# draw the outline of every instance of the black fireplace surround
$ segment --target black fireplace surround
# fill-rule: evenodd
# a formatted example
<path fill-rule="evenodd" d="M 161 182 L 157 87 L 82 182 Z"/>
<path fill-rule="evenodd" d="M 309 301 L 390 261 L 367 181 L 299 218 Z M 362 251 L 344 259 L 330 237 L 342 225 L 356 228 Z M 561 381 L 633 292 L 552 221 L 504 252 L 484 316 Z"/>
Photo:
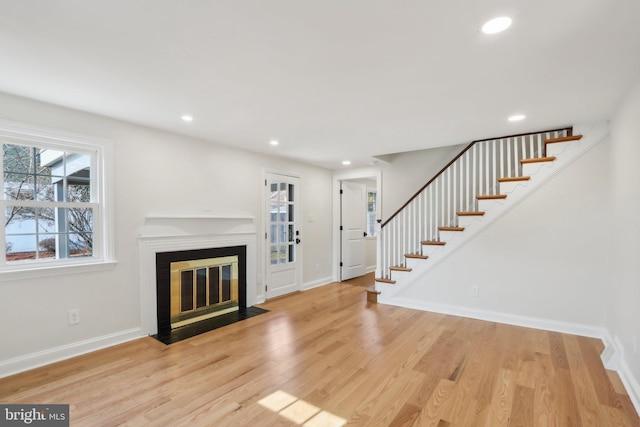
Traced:
<path fill-rule="evenodd" d="M 182 339 L 222 326 L 220 323 L 228 324 L 251 316 L 252 310 L 263 310 L 253 307 L 247 310 L 246 246 L 235 246 L 231 247 L 213 248 L 156 253 L 157 320 L 158 332 L 154 337 L 167 344 L 177 341 L 176 336 L 182 336 Z M 195 323 L 178 329 L 185 329 L 182 333 L 171 330 L 171 288 L 170 284 L 171 278 L 171 263 L 176 262 L 223 257 L 228 256 L 238 256 L 238 292 L 239 308 L 238 313 L 231 313 L 219 316 L 221 319 L 214 318 Z M 234 320 L 225 322 L 225 318 Z"/>

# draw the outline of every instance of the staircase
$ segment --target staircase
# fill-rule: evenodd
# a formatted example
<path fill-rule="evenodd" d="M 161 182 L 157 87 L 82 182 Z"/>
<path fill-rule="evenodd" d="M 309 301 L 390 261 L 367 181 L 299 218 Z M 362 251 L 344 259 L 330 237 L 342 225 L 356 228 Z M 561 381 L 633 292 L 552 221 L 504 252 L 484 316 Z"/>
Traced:
<path fill-rule="evenodd" d="M 605 122 L 591 125 L 570 127 L 540 132 L 474 141 L 428 182 L 400 209 L 381 225 L 378 235 L 376 282 L 375 287 L 368 290 L 368 301 L 387 301 L 400 291 L 414 282 L 439 262 L 454 252 L 481 231 L 506 213 L 604 138 L 608 132 L 608 126 Z"/>

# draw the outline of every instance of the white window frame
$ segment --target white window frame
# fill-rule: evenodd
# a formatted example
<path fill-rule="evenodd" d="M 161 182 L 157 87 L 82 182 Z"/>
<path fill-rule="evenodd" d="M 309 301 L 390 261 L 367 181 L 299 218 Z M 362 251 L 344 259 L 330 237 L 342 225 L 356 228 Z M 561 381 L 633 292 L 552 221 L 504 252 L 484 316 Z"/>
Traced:
<path fill-rule="evenodd" d="M 91 155 L 91 204 L 94 209 L 93 226 L 93 256 L 63 259 L 32 260 L 6 263 L 5 244 L 0 244 L 0 282 L 24 278 L 33 278 L 109 269 L 115 266 L 113 234 L 112 183 L 111 169 L 113 150 L 111 141 L 95 137 L 77 134 L 20 123 L 0 120 L 0 143 L 23 145 Z M 14 201 L 1 198 L 0 207 L 4 212 L 7 205 L 15 204 Z M 33 201 L 27 203 L 36 207 L 45 206 L 46 202 Z M 5 232 L 4 227 L 0 237 L 1 243 L 5 242 Z"/>

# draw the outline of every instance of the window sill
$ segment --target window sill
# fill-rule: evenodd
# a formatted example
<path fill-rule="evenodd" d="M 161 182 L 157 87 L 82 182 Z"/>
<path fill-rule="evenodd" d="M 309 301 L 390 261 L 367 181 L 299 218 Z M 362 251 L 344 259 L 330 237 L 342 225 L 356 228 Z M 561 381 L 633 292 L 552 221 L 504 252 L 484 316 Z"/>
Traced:
<path fill-rule="evenodd" d="M 83 263 L 60 265 L 36 265 L 25 268 L 16 268 L 6 267 L 6 269 L 0 270 L 0 282 L 41 278 L 74 274 L 88 273 L 102 271 L 113 270 L 116 266 L 118 262 L 114 260 L 108 261 L 98 261 Z"/>

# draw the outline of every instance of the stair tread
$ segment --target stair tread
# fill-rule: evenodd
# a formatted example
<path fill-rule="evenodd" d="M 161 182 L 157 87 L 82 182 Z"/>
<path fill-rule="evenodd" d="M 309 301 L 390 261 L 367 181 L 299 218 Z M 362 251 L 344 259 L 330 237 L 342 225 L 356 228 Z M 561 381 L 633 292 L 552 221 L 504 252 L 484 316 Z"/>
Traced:
<path fill-rule="evenodd" d="M 409 272 L 413 270 L 410 268 L 399 266 L 393 266 L 389 268 L 390 270 L 395 271 Z"/>
<path fill-rule="evenodd" d="M 461 211 L 456 213 L 459 216 L 482 216 L 486 213 L 483 211 Z"/>
<path fill-rule="evenodd" d="M 375 281 L 378 282 L 391 284 L 395 284 L 397 282 L 394 280 L 383 278 L 375 278 Z"/>
<path fill-rule="evenodd" d="M 498 182 L 510 182 L 525 181 L 530 180 L 531 177 L 529 176 L 517 176 L 515 177 L 508 177 L 498 178 Z"/>
<path fill-rule="evenodd" d="M 464 227 L 439 227 L 437 228 L 441 231 L 464 231 Z"/>
<path fill-rule="evenodd" d="M 416 254 L 405 254 L 406 259 L 407 258 L 420 259 L 428 259 L 428 256 L 424 255 Z"/>
<path fill-rule="evenodd" d="M 381 294 L 381 291 L 377 290 L 376 290 L 374 285 L 373 285 L 366 287 L 366 292 L 368 293 L 372 293 L 377 295 Z"/>
<path fill-rule="evenodd" d="M 553 138 L 545 140 L 545 144 L 567 142 L 580 140 L 583 136 L 581 135 L 572 135 L 574 136 L 561 137 L 557 138 Z"/>
<path fill-rule="evenodd" d="M 421 241 L 421 244 L 424 245 L 433 245 L 442 246 L 446 245 L 446 242 L 436 241 Z"/>
<path fill-rule="evenodd" d="M 556 156 L 551 156 L 547 157 L 533 158 L 528 159 L 524 159 L 520 160 L 520 163 L 523 164 L 539 163 L 544 162 L 548 162 L 556 160 Z"/>
<path fill-rule="evenodd" d="M 508 196 L 505 194 L 499 194 L 495 195 L 479 195 L 475 197 L 479 200 L 485 200 L 500 199 L 504 199 Z"/>

